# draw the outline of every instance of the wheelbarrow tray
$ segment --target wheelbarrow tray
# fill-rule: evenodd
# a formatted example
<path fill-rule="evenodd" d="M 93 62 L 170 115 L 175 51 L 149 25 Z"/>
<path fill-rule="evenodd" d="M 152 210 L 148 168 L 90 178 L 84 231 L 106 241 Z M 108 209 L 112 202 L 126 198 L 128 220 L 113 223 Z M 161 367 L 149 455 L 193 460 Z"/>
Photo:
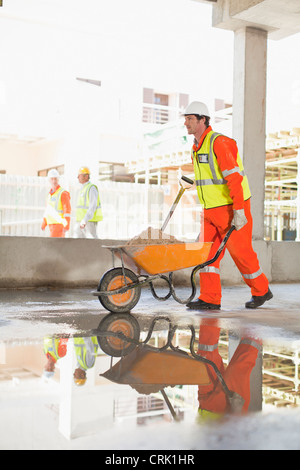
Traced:
<path fill-rule="evenodd" d="M 211 383 L 208 374 L 206 365 L 202 362 L 196 360 L 187 354 L 170 350 L 162 351 L 157 351 L 153 350 L 147 346 L 138 346 L 131 353 L 124 357 L 110 369 L 101 375 L 111 381 L 121 384 L 136 385 L 149 384 L 162 384 L 162 386 L 187 385 L 207 385 Z"/>
<path fill-rule="evenodd" d="M 212 242 L 191 242 L 189 243 L 155 244 L 151 245 L 126 245 L 105 247 L 112 250 L 118 257 L 123 259 L 124 263 L 131 269 L 141 274 L 147 274 L 151 275 L 167 273 L 187 268 L 194 267 L 207 261 Z"/>

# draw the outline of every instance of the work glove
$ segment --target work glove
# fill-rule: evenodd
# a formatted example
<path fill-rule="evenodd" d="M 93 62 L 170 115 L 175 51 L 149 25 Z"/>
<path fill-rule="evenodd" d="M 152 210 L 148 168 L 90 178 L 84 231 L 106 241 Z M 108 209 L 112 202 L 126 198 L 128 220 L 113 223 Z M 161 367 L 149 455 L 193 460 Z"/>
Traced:
<path fill-rule="evenodd" d="M 231 225 L 233 226 L 234 225 L 237 231 L 238 230 L 239 230 L 247 224 L 247 222 L 248 222 L 244 212 L 244 209 L 238 209 L 240 210 L 235 210 L 233 211 L 234 213 Z"/>

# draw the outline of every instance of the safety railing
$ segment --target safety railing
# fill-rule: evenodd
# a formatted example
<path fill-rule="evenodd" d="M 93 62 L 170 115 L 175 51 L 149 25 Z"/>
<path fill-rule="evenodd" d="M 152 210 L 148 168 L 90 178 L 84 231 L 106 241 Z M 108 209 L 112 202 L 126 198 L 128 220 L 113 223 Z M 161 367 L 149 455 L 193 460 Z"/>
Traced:
<path fill-rule="evenodd" d="M 166 124 L 167 122 L 177 120 L 182 110 L 181 108 L 162 105 L 157 104 L 143 103 L 143 107 L 142 120 L 144 123 L 155 124 Z"/>

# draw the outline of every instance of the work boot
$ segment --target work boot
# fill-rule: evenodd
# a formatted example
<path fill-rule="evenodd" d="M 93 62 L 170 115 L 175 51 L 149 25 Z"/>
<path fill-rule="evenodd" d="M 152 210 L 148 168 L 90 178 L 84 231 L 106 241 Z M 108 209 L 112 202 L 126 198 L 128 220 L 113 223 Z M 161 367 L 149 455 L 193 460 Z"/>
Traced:
<path fill-rule="evenodd" d="M 186 306 L 187 308 L 195 310 L 218 310 L 220 309 L 220 305 L 218 304 L 208 303 L 200 299 L 199 299 L 196 301 L 187 303 Z"/>
<path fill-rule="evenodd" d="M 273 298 L 273 295 L 269 288 L 268 291 L 265 295 L 259 296 L 252 296 L 251 300 L 245 303 L 245 307 L 248 308 L 254 309 L 257 308 L 262 305 L 267 301 Z"/>

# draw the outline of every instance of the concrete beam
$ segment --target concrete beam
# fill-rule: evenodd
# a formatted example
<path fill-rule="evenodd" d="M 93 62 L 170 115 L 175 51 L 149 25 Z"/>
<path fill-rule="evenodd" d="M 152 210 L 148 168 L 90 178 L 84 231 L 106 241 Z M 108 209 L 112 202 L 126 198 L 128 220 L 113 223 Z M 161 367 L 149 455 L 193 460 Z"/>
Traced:
<path fill-rule="evenodd" d="M 251 27 L 264 30 L 268 32 L 268 38 L 276 40 L 284 38 L 300 32 L 300 13 L 298 0 L 201 0 L 193 0 L 202 3 L 210 4 L 213 6 L 212 21 L 212 26 L 220 28 L 235 31 L 242 28 Z"/>

